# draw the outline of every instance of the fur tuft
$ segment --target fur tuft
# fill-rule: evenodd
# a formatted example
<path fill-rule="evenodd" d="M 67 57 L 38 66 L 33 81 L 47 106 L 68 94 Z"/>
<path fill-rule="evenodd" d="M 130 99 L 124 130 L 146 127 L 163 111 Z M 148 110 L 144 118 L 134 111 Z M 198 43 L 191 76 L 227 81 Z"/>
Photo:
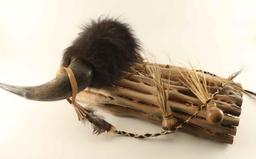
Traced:
<path fill-rule="evenodd" d="M 136 62 L 140 62 L 142 59 L 138 52 L 139 52 L 140 48 L 138 41 L 134 36 L 131 29 L 127 24 L 119 22 L 118 20 L 106 18 L 107 19 L 100 19 L 96 21 L 92 21 L 91 24 L 84 27 L 83 32 L 80 33 L 78 38 L 73 42 L 71 46 L 66 49 L 63 56 L 62 63 L 63 66 L 67 67 L 73 58 L 78 58 L 82 60 L 86 63 L 92 66 L 94 70 L 94 77 L 91 86 L 97 88 L 112 86 L 121 76 L 121 72 L 128 69 L 132 64 Z"/>

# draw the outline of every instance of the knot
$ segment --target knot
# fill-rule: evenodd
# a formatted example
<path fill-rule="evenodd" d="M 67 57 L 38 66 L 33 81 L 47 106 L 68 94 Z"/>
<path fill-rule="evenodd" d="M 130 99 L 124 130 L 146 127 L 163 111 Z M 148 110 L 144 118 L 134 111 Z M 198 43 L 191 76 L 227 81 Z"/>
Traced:
<path fill-rule="evenodd" d="M 163 119 L 170 119 L 174 118 L 173 114 L 167 114 L 169 115 L 165 115 L 164 114 Z"/>

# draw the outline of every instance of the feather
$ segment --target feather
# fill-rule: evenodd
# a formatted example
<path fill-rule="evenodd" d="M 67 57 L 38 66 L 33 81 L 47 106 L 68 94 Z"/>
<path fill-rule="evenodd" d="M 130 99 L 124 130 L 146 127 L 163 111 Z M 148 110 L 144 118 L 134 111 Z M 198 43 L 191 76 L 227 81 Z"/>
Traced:
<path fill-rule="evenodd" d="M 228 80 L 232 80 L 242 73 L 243 69 L 240 69 L 240 70 L 232 74 L 228 77 Z"/>
<path fill-rule="evenodd" d="M 104 132 L 107 132 L 111 130 L 112 125 L 106 121 L 101 117 L 97 115 L 93 112 L 90 112 L 90 113 L 86 115 L 86 119 L 92 124 L 93 128 L 93 132 L 96 134 L 100 134 Z"/>

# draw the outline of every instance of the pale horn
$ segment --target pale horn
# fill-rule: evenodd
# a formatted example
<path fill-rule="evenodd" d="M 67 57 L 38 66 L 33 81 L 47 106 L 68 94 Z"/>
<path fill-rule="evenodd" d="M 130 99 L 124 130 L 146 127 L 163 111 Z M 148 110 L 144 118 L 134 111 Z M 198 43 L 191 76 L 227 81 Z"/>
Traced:
<path fill-rule="evenodd" d="M 28 99 L 42 101 L 53 101 L 65 99 L 71 96 L 72 92 L 70 82 L 67 74 L 61 74 L 57 76 L 52 80 L 44 84 L 37 86 L 28 87 L 20 86 L 16 86 L 0 83 L 0 88 L 4 89 L 17 95 L 24 97 Z M 72 60 L 72 61 L 68 67 L 72 70 L 77 80 L 78 90 L 79 91 L 83 90 L 85 88 L 89 85 L 90 85 L 93 75 L 93 73 L 91 67 L 90 67 L 80 60 L 76 59 Z"/>

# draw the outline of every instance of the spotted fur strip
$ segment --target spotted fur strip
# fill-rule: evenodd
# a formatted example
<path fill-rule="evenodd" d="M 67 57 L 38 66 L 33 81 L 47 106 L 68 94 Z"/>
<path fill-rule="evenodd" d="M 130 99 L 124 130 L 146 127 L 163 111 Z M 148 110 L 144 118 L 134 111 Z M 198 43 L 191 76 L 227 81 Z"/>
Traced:
<path fill-rule="evenodd" d="M 209 72 L 208 71 L 204 71 L 199 69 L 197 70 L 196 71 L 196 72 L 200 72 L 206 74 L 217 77 L 217 75 Z"/>
<path fill-rule="evenodd" d="M 130 137 L 142 139 L 161 136 L 164 135 L 166 135 L 174 133 L 174 131 L 168 130 L 157 133 L 153 133 L 137 134 L 124 131 L 116 130 L 113 132 L 116 134 L 125 136 Z"/>

